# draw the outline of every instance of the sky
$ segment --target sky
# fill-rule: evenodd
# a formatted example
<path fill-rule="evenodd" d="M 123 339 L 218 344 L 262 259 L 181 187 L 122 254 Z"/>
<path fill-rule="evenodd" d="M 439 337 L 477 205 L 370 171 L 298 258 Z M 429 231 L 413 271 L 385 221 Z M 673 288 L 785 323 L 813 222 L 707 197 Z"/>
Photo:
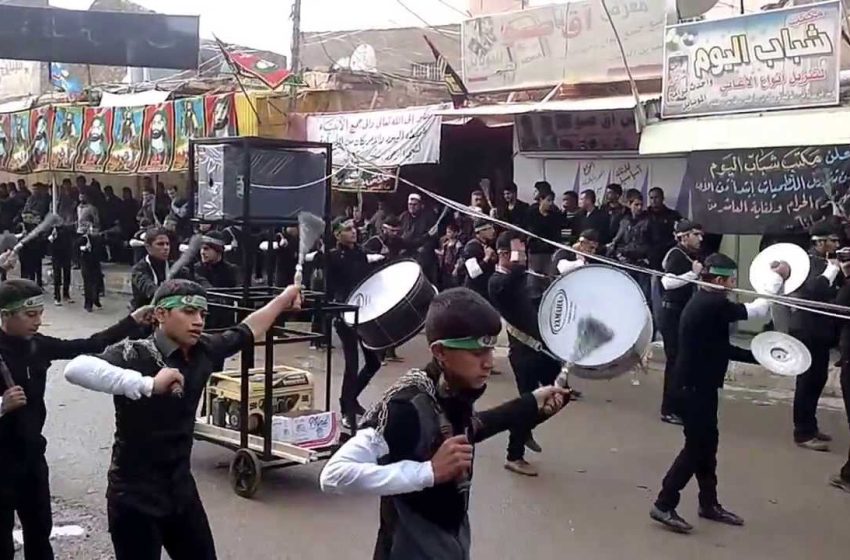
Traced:
<path fill-rule="evenodd" d="M 134 0 L 137 4 L 161 13 L 192 15 L 201 15 L 200 28 L 202 37 L 211 38 L 214 33 L 223 41 L 284 54 L 289 54 L 291 40 L 291 0 Z M 414 27 L 424 26 L 423 20 L 432 25 L 460 22 L 464 17 L 467 0 L 302 0 L 302 31 L 334 31 L 373 28 Z M 93 0 L 50 0 L 51 6 L 72 9 L 87 9 Z M 417 16 L 404 8 L 409 7 Z"/>

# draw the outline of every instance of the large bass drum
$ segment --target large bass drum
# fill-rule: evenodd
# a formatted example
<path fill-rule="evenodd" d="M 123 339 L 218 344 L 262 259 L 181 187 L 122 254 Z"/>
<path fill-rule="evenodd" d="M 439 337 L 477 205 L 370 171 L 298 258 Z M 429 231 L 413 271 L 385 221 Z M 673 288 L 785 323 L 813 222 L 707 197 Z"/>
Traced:
<path fill-rule="evenodd" d="M 590 264 L 574 270 L 556 279 L 545 292 L 538 313 L 538 323 L 542 340 L 551 353 L 570 365 L 569 374 L 586 379 L 611 379 L 630 371 L 646 356 L 653 333 L 652 317 L 640 286 L 630 275 L 612 267 L 599 264 Z M 588 346 L 587 335 L 581 327 L 589 320 L 600 325 L 598 329 L 608 334 L 588 351 L 579 353 L 577 349 Z"/>
<path fill-rule="evenodd" d="M 347 304 L 359 307 L 359 316 L 355 318 L 355 312 L 344 313 L 343 320 L 350 326 L 355 326 L 356 319 L 360 321 L 356 325 L 357 331 L 364 345 L 371 350 L 382 350 L 398 346 L 409 340 L 421 331 L 424 326 L 428 307 L 438 291 L 426 278 L 420 265 L 414 260 L 406 259 L 388 264 L 375 271 L 358 285 L 349 297 Z"/>

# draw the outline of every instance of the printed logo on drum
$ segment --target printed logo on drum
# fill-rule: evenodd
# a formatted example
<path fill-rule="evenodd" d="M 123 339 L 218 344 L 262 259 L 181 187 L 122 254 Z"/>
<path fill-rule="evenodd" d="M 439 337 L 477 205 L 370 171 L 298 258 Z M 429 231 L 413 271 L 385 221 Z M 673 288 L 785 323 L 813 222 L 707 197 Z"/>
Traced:
<path fill-rule="evenodd" d="M 568 299 L 565 290 L 559 290 L 556 294 L 549 315 L 549 323 L 550 329 L 553 334 L 559 333 L 567 322 L 567 317 Z"/>

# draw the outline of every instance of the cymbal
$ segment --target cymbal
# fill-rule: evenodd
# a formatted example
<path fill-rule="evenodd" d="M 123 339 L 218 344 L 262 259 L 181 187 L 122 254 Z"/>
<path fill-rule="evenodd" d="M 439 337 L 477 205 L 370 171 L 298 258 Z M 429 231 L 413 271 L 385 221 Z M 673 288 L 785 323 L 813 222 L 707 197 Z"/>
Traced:
<path fill-rule="evenodd" d="M 767 287 L 771 282 L 772 276 L 771 263 L 783 260 L 789 264 L 791 271 L 790 276 L 784 283 L 782 294 L 789 294 L 800 288 L 808 276 L 810 269 L 810 261 L 807 252 L 797 245 L 790 243 L 779 243 L 767 247 L 754 258 L 749 270 L 749 278 L 754 290 L 761 294 L 770 293 Z"/>
<path fill-rule="evenodd" d="M 810 368 L 812 359 L 809 350 L 796 338 L 786 334 L 775 331 L 769 331 L 760 334 L 753 338 L 751 345 L 751 349 L 754 356 L 759 363 L 774 374 L 793 377 L 802 374 Z"/>

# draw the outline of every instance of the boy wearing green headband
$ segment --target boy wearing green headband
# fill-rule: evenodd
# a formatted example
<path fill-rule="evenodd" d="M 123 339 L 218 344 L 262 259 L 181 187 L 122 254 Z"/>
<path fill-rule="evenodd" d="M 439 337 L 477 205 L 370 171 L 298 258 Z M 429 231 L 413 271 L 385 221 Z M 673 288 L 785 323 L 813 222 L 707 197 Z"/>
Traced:
<path fill-rule="evenodd" d="M 736 287 L 737 264 L 726 255 L 717 253 L 707 257 L 699 279 L 713 286 L 699 288 L 686 304 L 681 315 L 679 333 L 679 346 L 674 373 L 684 428 L 685 444 L 663 480 L 661 490 L 650 513 L 652 519 L 679 533 L 690 533 L 694 528 L 676 513 L 681 493 L 692 477 L 696 477 L 699 487 L 699 517 L 728 525 L 744 525 L 743 519 L 722 507 L 719 502 L 717 492 L 716 456 L 718 448 L 718 392 L 723 386 L 729 360 L 750 363 L 757 363 L 751 351 L 731 344 L 729 338 L 729 324 L 739 321 L 767 317 L 770 311 L 769 300 L 760 298 L 746 305 L 729 300 L 727 290 Z M 787 263 L 781 262 L 773 266 L 776 278 L 772 288 L 777 294 L 790 272 Z"/>
<path fill-rule="evenodd" d="M 569 392 L 554 386 L 541 388 L 488 411 L 476 412 L 473 404 L 483 393 L 493 367 L 493 348 L 501 328 L 501 317 L 483 297 L 468 289 L 456 288 L 438 294 L 431 303 L 426 319 L 425 331 L 433 359 L 423 370 L 412 370 L 398 380 L 366 414 L 361 429 L 339 449 L 323 469 L 320 480 L 323 491 L 338 493 L 367 493 L 381 496 L 380 523 L 374 558 L 378 560 L 465 560 L 469 558 L 470 535 L 467 511 L 473 468 L 474 444 L 512 427 L 530 427 L 540 419 L 556 413 L 568 401 Z"/>
<path fill-rule="evenodd" d="M 111 347 L 98 357 L 81 356 L 68 363 L 64 374 L 70 382 L 92 390 L 115 395 L 116 435 L 108 477 L 107 504 L 109 527 L 117 560 L 159 558 L 164 547 L 172 560 L 214 560 L 216 556 L 213 536 L 190 469 L 195 416 L 205 386 L 217 364 L 263 336 L 282 312 L 300 309 L 300 287 L 290 286 L 273 300 L 232 329 L 214 334 L 203 334 L 207 309 L 206 290 L 196 282 L 175 279 L 165 281 L 154 294 L 155 319 L 158 325 L 153 335 L 143 340 L 128 341 Z"/>
<path fill-rule="evenodd" d="M 99 352 L 136 331 L 149 314 L 149 309 L 141 309 L 109 328 L 85 339 L 65 340 L 39 334 L 44 306 L 44 291 L 31 280 L 14 279 L 0 284 L 0 390 L 0 558 L 9 559 L 14 556 L 13 530 L 15 511 L 21 521 L 27 558 L 52 559 L 53 555 L 49 539 L 52 527 L 48 464 L 45 459 L 46 441 L 42 434 L 47 413 L 44 399 L 47 374 L 53 360 L 70 359 L 81 354 Z"/>

